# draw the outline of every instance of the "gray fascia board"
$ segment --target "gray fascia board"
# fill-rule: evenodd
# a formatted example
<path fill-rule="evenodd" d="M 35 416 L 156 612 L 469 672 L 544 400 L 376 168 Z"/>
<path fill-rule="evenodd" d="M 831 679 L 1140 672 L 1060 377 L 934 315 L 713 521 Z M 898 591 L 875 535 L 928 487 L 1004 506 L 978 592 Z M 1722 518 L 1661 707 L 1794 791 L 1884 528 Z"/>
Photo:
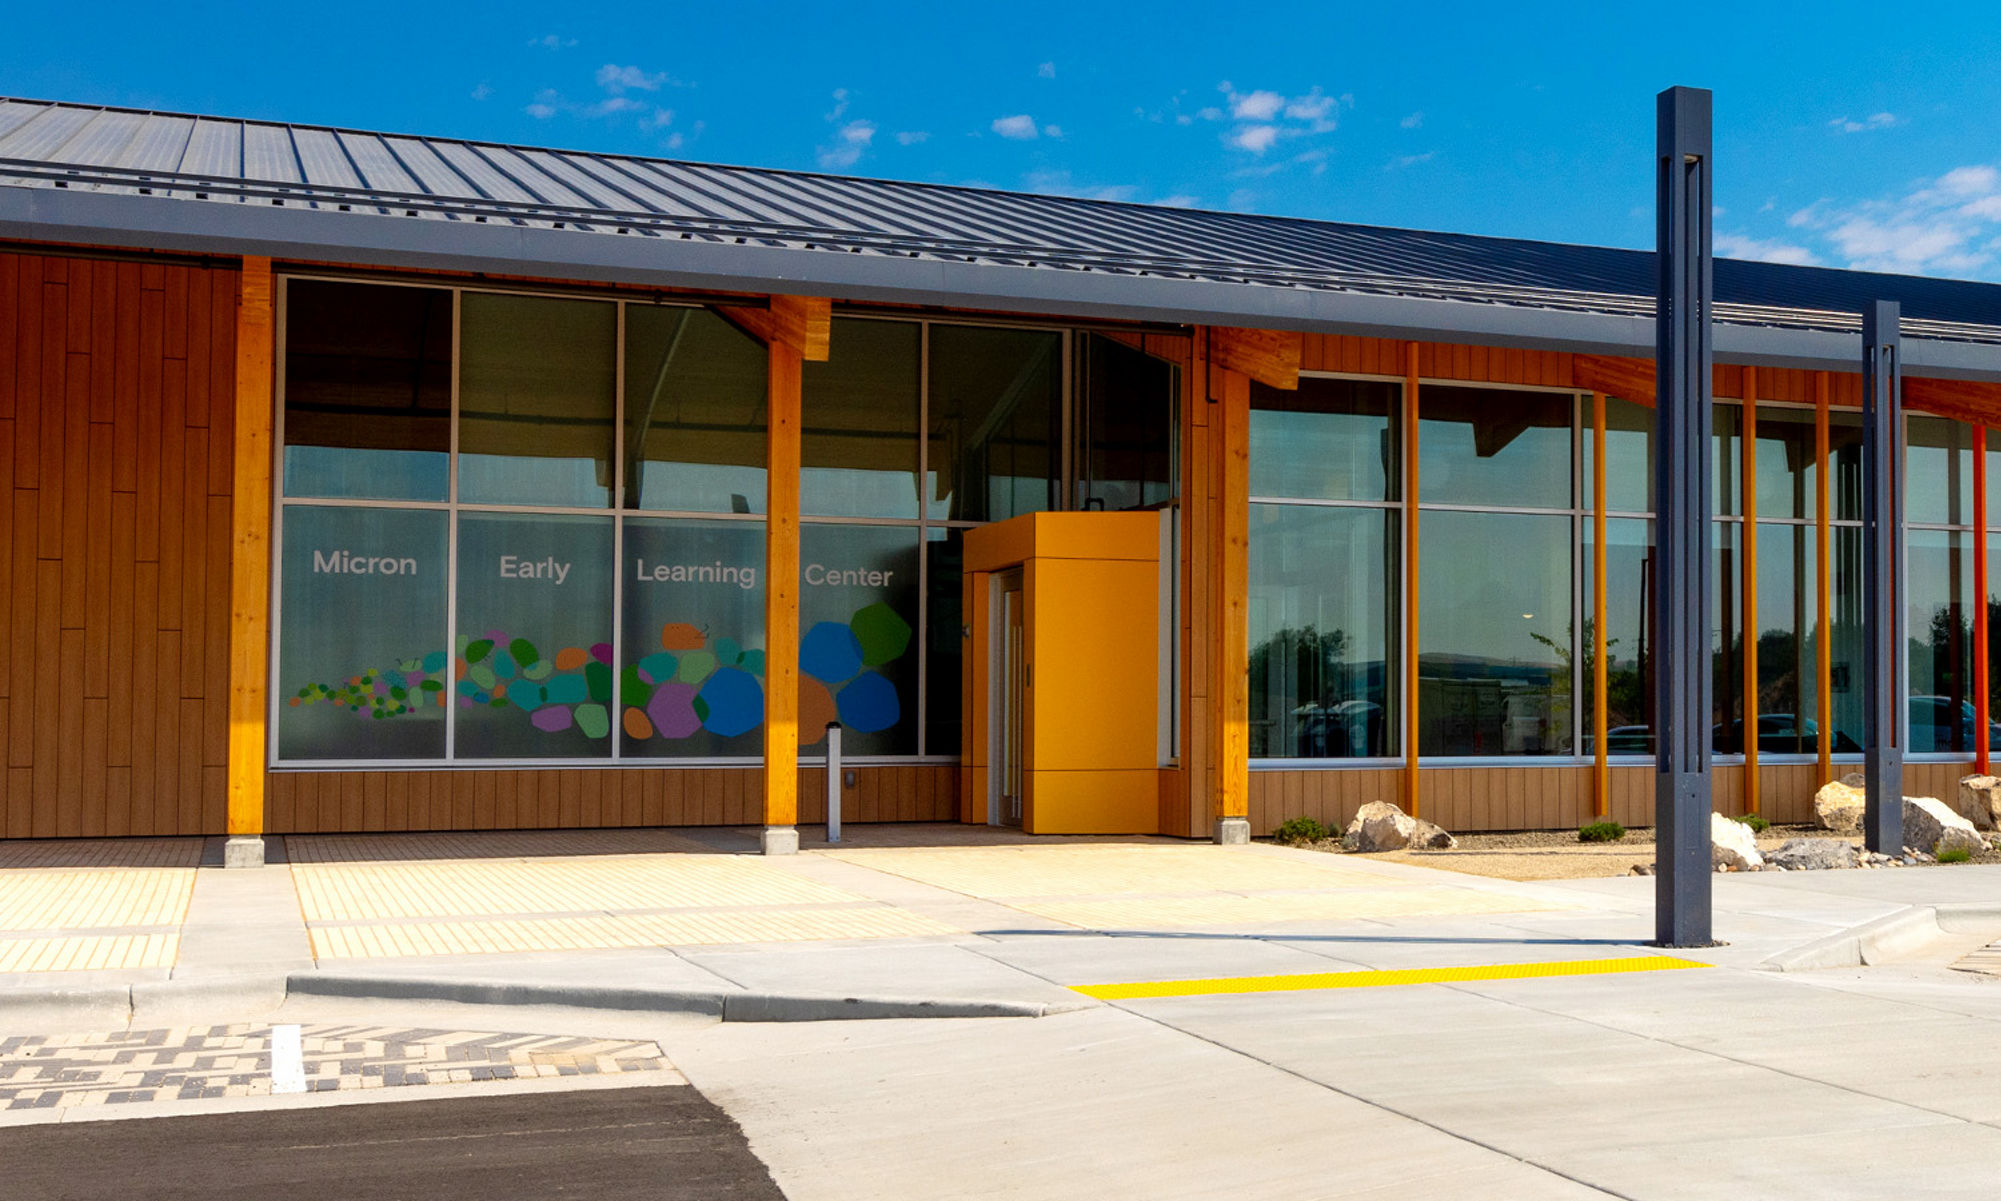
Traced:
<path fill-rule="evenodd" d="M 853 301 L 991 309 L 1041 316 L 1188 324 L 1216 324 L 1650 358 L 1655 323 L 1648 317 L 1354 292 L 812 250 L 631 234 L 585 232 L 464 219 L 432 219 L 106 192 L 0 185 L 0 238 L 81 243 L 126 248 L 509 275 L 712 291 L 787 292 Z M 1715 353 L 1723 361 L 1850 371 L 1860 364 L 1860 335 L 1718 324 Z M 1906 339 L 1906 370 L 1953 378 L 2001 380 L 2001 346 Z"/>

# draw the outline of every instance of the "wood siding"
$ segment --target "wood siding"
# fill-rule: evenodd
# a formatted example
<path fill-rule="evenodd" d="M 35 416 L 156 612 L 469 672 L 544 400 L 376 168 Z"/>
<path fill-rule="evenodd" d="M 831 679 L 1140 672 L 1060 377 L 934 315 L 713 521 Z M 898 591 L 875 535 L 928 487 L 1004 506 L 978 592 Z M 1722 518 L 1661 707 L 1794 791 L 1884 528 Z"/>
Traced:
<path fill-rule="evenodd" d="M 761 768 L 552 768 L 529 770 L 272 771 L 267 778 L 267 831 L 291 833 L 738 825 L 763 823 L 763 772 Z M 855 767 L 856 785 L 844 793 L 842 822 L 951 821 L 957 817 L 957 766 L 915 764 Z M 798 770 L 799 822 L 808 824 L 825 821 L 825 778 L 822 768 Z"/>
<path fill-rule="evenodd" d="M 208 834 L 224 831 L 236 272 L 175 264 L 0 253 L 0 562 L 7 564 L 0 603 L 0 739 L 7 765 L 0 787 L 0 837 Z"/>

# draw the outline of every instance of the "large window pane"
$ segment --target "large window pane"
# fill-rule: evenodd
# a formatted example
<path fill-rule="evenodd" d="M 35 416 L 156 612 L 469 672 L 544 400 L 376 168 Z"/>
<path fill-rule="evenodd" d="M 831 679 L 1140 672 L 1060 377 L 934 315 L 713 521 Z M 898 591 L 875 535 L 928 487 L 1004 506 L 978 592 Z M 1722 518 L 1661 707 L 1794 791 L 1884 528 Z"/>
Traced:
<path fill-rule="evenodd" d="M 802 747 L 822 745 L 826 723 L 838 719 L 843 725 L 843 753 L 857 755 L 909 755 L 917 751 L 919 553 L 918 532 L 911 528 L 847 525 L 808 525 L 802 528 L 801 555 L 799 740 Z"/>
<path fill-rule="evenodd" d="M 459 758 L 568 758 L 608 756 L 613 708 L 611 628 L 612 521 L 604 518 L 464 513 L 459 517 L 457 658 L 459 666 L 456 753 Z"/>
<path fill-rule="evenodd" d="M 1741 484 L 1741 465 L 1742 411 L 1739 405 L 1716 403 L 1712 409 L 1712 514 L 1723 515 L 1742 514 Z"/>
<path fill-rule="evenodd" d="M 1428 503 L 1565 508 L 1572 498 L 1572 396 L 1563 394 L 1427 384 L 1419 390 L 1420 423 L 1419 444 L 1421 500 Z"/>
<path fill-rule="evenodd" d="M 618 706 L 622 756 L 643 758 L 760 757 L 764 711 L 764 523 L 627 518 L 621 568 L 624 606 Z"/>
<path fill-rule="evenodd" d="M 728 513 L 763 513 L 766 499 L 767 353 L 760 344 L 709 310 L 631 304 L 626 307 L 625 384 L 626 457 L 625 506 L 629 508 Z"/>
<path fill-rule="evenodd" d="M 917 517 L 918 428 L 921 328 L 916 323 L 836 318 L 832 324 L 830 360 L 803 364 L 801 511 L 809 515 L 908 518 Z"/>
<path fill-rule="evenodd" d="M 283 489 L 288 496 L 442 501 L 447 497 L 450 438 L 450 396 L 452 295 L 444 290 L 297 279 L 286 282 L 285 392 Z"/>
<path fill-rule="evenodd" d="M 1809 519 L 1816 513 L 1815 468 L 1816 436 L 1813 411 L 1760 405 L 1757 410 L 1756 491 L 1758 516 L 1762 519 L 1783 518 Z"/>
<path fill-rule="evenodd" d="M 1606 426 L 1606 456 L 1609 466 L 1605 482 L 1607 512 L 1652 512 L 1655 496 L 1655 409 L 1610 396 L 1605 398 Z M 1588 422 L 1582 440 L 1586 491 L 1581 506 L 1589 510 L 1595 502 L 1595 442 Z"/>
<path fill-rule="evenodd" d="M 1973 751 L 1975 730 L 1971 685 L 1972 655 L 1972 558 L 1967 534 L 1946 531 L 1914 530 L 1907 534 L 1907 633 L 1909 645 L 1909 745 L 1912 753 Z"/>
<path fill-rule="evenodd" d="M 1816 628 L 1817 622 L 1817 577 L 1816 532 L 1814 526 L 1759 523 L 1757 557 L 1757 749 L 1770 754 L 1812 754 L 1818 752 Z"/>
<path fill-rule="evenodd" d="M 1906 522 L 1924 524 L 1970 524 L 1972 520 L 1972 431 L 1969 426 L 1948 419 L 1913 415 L 1907 418 L 1906 481 Z"/>
<path fill-rule="evenodd" d="M 451 678 L 446 629 L 446 514 L 440 511 L 405 511 L 376 508 L 326 508 L 294 505 L 284 510 L 278 667 L 280 759 L 431 759 L 445 757 L 445 699 Z"/>
<path fill-rule="evenodd" d="M 961 750 L 961 729 L 964 614 L 962 596 L 963 558 L 963 531 L 933 527 L 927 530 L 926 556 L 928 604 L 926 730 L 924 752 L 929 755 L 958 755 Z"/>
<path fill-rule="evenodd" d="M 1864 740 L 1864 655 L 1866 646 L 1861 604 L 1862 588 L 1862 531 L 1856 526 L 1836 526 L 1832 529 L 1833 569 L 1831 580 L 1832 640 L 1830 654 L 1830 695 L 1834 734 L 1832 750 L 1835 754 L 1861 753 Z"/>
<path fill-rule="evenodd" d="M 1402 388 L 1390 383 L 1301 377 L 1297 391 L 1284 391 L 1253 382 L 1251 386 L 1249 489 L 1252 496 L 1312 499 L 1381 501 L 1398 499 L 1399 453 L 1396 429 Z"/>
<path fill-rule="evenodd" d="M 1173 365 L 1106 337 L 1092 334 L 1081 336 L 1083 389 L 1079 417 L 1083 435 L 1079 477 L 1080 506 L 1085 509 L 1127 510 L 1163 504 L 1175 494 L 1176 470 L 1175 451 L 1179 377 Z M 934 327 L 934 362 L 940 328 Z"/>
<path fill-rule="evenodd" d="M 1423 755 L 1466 756 L 1569 754 L 1572 750 L 1571 518 L 1558 516 L 1427 511 L 1421 517 L 1419 750 Z"/>
<path fill-rule="evenodd" d="M 1062 338 L 1058 334 L 1038 331 L 937 325 L 931 329 L 929 468 L 932 477 L 926 507 L 930 517 L 985 521 L 1058 508 L 1060 503 Z"/>
<path fill-rule="evenodd" d="M 1251 507 L 1249 558 L 1249 754 L 1255 758 L 1382 758 L 1399 753 L 1399 707 L 1395 704 L 1397 587 L 1393 571 L 1399 515 L 1378 509 L 1257 504 Z"/>
<path fill-rule="evenodd" d="M 468 292 L 462 299 L 461 326 L 459 499 L 466 502 L 598 508 L 608 506 L 612 496 L 615 436 L 616 306 L 610 303 Z"/>
<path fill-rule="evenodd" d="M 1744 649 L 1742 586 L 1744 547 L 1741 522 L 1712 521 L 1711 627 L 1712 675 L 1712 750 L 1728 754 L 1741 753 Z"/>
<path fill-rule="evenodd" d="M 1655 750 L 1652 725 L 1654 676 L 1651 621 L 1654 583 L 1651 521 L 1613 518 L 1606 521 L 1606 588 L 1607 748 L 1611 755 L 1652 755 Z M 1581 678 L 1584 700 L 1581 708 L 1585 753 L 1595 752 L 1591 734 L 1596 695 L 1591 622 L 1587 619 Z M 1594 532 L 1588 522 L 1584 532 L 1584 595 L 1587 605 L 1593 605 L 1595 582 Z"/>

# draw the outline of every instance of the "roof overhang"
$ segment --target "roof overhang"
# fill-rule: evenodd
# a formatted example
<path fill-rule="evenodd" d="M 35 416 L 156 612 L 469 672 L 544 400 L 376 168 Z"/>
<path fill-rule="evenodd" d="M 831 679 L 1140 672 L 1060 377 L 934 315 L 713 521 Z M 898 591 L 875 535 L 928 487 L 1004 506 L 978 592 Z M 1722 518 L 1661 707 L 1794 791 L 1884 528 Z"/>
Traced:
<path fill-rule="evenodd" d="M 717 291 L 778 292 L 853 301 L 999 310 L 1039 316 L 1181 324 L 1213 324 L 1598 354 L 1651 356 L 1655 338 L 1652 317 L 1326 288 L 1247 284 L 1098 270 L 1019 266 L 630 232 L 582 232 L 514 222 L 417 218 L 312 207 L 191 200 L 124 192 L 0 185 L 0 238 L 148 250 L 311 261 Z M 1713 329 L 1718 360 L 1775 367 L 1854 370 L 1862 357 L 1861 334 L 1719 322 Z M 2001 345 L 1905 336 L 1904 367 L 1909 374 L 2001 382 Z"/>

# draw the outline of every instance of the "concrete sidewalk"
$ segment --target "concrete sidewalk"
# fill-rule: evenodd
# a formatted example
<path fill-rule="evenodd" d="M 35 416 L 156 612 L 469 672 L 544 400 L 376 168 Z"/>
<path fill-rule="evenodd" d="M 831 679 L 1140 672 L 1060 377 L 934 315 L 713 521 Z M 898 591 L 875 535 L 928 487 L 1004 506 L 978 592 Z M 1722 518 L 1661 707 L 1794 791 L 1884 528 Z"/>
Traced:
<path fill-rule="evenodd" d="M 1635 878 L 1520 884 L 1362 858 L 1262 846 L 1224 848 L 1159 839 L 1032 839 L 976 826 L 851 827 L 849 841 L 832 847 L 810 838 L 798 857 L 760 858 L 751 829 L 291 837 L 273 840 L 273 862 L 262 869 L 221 870 L 214 839 L 27 843 L 0 849 L 0 968 L 0 1009 L 12 1024 L 125 1024 L 262 1012 L 292 996 L 403 998 L 693 1012 L 743 1021 L 843 1017 L 1039 1015 L 1094 1004 L 1072 988 L 1117 982 L 1478 965 L 1650 955 L 1652 880 Z M 2001 868 L 1957 867 L 1868 873 L 1765 874 L 1717 877 L 1717 932 L 1728 945 L 1693 957 L 1738 968 L 1917 904 L 2001 896 Z"/>

